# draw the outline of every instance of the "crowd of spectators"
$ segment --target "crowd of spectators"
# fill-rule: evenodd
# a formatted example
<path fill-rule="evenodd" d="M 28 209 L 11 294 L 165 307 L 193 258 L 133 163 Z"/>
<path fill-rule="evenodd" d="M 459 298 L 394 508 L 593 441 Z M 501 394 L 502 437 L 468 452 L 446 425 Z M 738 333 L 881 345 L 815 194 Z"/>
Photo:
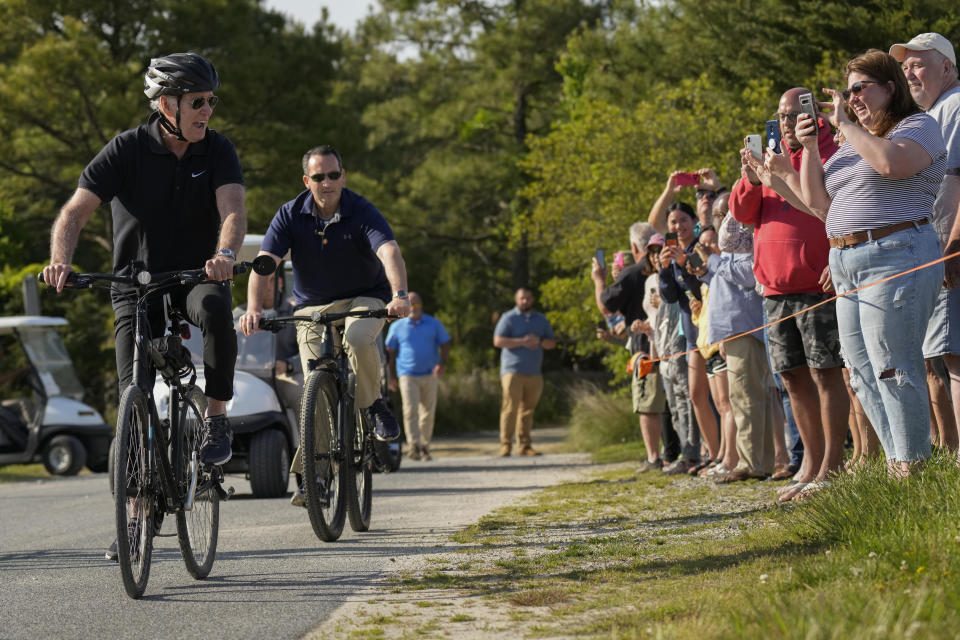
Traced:
<path fill-rule="evenodd" d="M 790 479 L 778 492 L 778 501 L 796 500 L 828 487 L 835 474 L 855 471 L 864 461 L 882 452 L 890 475 L 903 478 L 919 471 L 935 445 L 957 456 L 960 392 L 960 258 L 942 259 L 960 250 L 960 87 L 953 44 L 937 33 L 924 33 L 885 52 L 874 48 L 853 58 L 845 66 L 846 89 L 823 89 L 824 102 L 802 86 L 783 93 L 775 119 L 779 132 L 761 152 L 747 137 L 740 152 L 741 176 L 728 191 L 711 168 L 671 174 L 645 222 L 636 222 L 629 231 L 633 265 L 613 264 L 613 284 L 607 284 L 606 267 L 595 260 L 591 271 L 598 307 L 608 321 L 596 331 L 600 339 L 623 342 L 637 360 L 650 359 L 654 366 L 634 366 L 633 399 L 648 457 L 637 471 L 700 475 L 722 484 L 757 479 Z M 679 199 L 691 186 L 695 189 L 696 208 Z"/>

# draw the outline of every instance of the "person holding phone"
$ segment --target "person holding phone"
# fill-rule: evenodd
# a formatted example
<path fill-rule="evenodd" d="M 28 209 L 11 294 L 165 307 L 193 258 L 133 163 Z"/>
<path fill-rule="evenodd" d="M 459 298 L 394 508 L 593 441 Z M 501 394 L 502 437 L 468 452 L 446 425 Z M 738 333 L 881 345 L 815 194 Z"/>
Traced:
<path fill-rule="evenodd" d="M 829 122 L 843 134 L 846 143 L 823 165 L 820 160 L 817 121 L 803 114 L 798 118 L 796 132 L 804 151 L 800 173 L 803 198 L 809 209 L 825 223 L 830 242 L 830 267 L 836 292 L 846 295 L 836 302 L 843 356 L 849 366 L 851 382 L 879 438 L 887 459 L 889 473 L 896 478 L 911 475 L 931 453 L 929 406 L 922 347 L 926 328 L 944 278 L 942 262 L 860 291 L 853 291 L 940 258 L 940 244 L 931 220 L 934 202 L 946 168 L 946 147 L 937 121 L 921 111 L 911 95 L 909 86 L 897 59 L 875 48 L 850 60 L 845 67 L 846 90 L 823 89 L 832 100 L 821 105 L 830 109 Z"/>
<path fill-rule="evenodd" d="M 908 82 L 912 96 L 922 109 L 937 120 L 947 148 L 947 173 L 940 187 L 933 211 L 933 223 L 947 256 L 960 250 L 960 242 L 951 243 L 951 226 L 960 218 L 957 214 L 960 207 L 960 89 L 954 48 L 948 39 L 937 33 L 922 33 L 905 43 L 893 45 L 888 52 L 900 63 Z M 956 451 L 960 442 L 957 426 L 960 422 L 960 287 L 960 258 L 944 262 L 945 280 L 927 328 L 923 349 L 927 367 L 927 381 L 937 425 L 940 445 Z M 942 358 L 953 383 L 947 386 L 934 367 L 936 358 Z"/>
<path fill-rule="evenodd" d="M 713 169 L 705 168 L 696 171 L 700 181 L 694 185 L 689 185 L 690 180 L 684 179 L 691 174 L 677 171 L 673 172 L 668 178 L 664 190 L 653 206 L 648 217 L 648 221 L 657 232 L 665 236 L 669 232 L 667 218 L 676 197 L 685 186 L 695 186 L 696 212 L 695 235 L 699 235 L 699 228 L 711 225 L 712 208 L 716 198 L 727 190 L 721 183 Z"/>
<path fill-rule="evenodd" d="M 811 92 L 799 86 L 786 91 L 780 98 L 778 111 L 781 133 L 781 154 L 765 154 L 764 162 L 757 162 L 747 149 L 741 150 L 742 178 L 731 191 L 730 212 L 741 223 L 754 226 L 754 276 L 763 287 L 765 320 L 773 324 L 767 331 L 772 372 L 781 374 L 805 451 L 793 484 L 780 498 L 784 501 L 792 500 L 811 482 L 825 480 L 828 473 L 842 469 L 850 401 L 843 380 L 835 302 L 822 303 L 832 296 L 828 263 L 829 246 L 823 222 L 810 214 L 800 194 L 798 170 L 802 159 L 802 147 L 796 135 L 797 119 L 800 113 L 800 96 Z M 827 124 L 819 118 L 816 140 L 820 157 L 826 160 L 836 152 L 837 146 Z"/>
<path fill-rule="evenodd" d="M 646 222 L 635 222 L 629 229 L 631 249 L 636 264 L 623 269 L 611 285 L 605 288 L 606 270 L 595 258 L 591 274 L 595 287 L 595 296 L 598 307 L 604 315 L 613 314 L 622 315 L 627 329 L 627 349 L 633 354 L 637 353 L 652 354 L 650 338 L 652 330 L 648 314 L 643 305 L 646 280 L 656 269 L 653 264 L 648 241 L 654 234 L 652 227 Z M 648 458 L 639 465 L 638 473 L 663 469 L 663 461 L 660 450 L 661 432 L 663 427 L 661 415 L 666 409 L 666 398 L 657 368 L 643 378 L 633 377 L 631 387 L 634 412 L 639 414 L 641 433 Z"/>
<path fill-rule="evenodd" d="M 702 438 L 708 448 L 709 460 L 702 460 L 688 472 L 696 473 L 712 461 L 718 461 L 720 454 L 718 423 L 709 402 L 709 388 L 704 357 L 696 350 L 697 330 L 691 318 L 691 300 L 700 300 L 699 280 L 687 268 L 688 257 L 697 241 L 693 231 L 698 217 L 688 204 L 680 202 L 674 202 L 668 206 L 667 225 L 668 233 L 676 234 L 678 246 L 665 246 L 660 255 L 661 268 L 659 274 L 660 297 L 666 302 L 679 304 L 681 315 L 681 324 L 687 343 L 687 350 L 694 350 L 687 355 L 690 394 Z"/>

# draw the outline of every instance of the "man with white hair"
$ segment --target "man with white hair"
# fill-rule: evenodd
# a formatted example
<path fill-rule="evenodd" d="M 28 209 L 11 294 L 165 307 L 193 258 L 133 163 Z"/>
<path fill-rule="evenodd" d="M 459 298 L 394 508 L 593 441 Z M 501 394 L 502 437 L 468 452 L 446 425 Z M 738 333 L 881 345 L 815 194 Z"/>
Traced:
<path fill-rule="evenodd" d="M 650 342 L 651 325 L 643 305 L 646 278 L 657 270 L 648 257 L 648 244 L 654 232 L 652 226 L 644 222 L 636 222 L 630 228 L 629 233 L 632 252 L 635 264 L 623 269 L 612 284 L 605 287 L 606 269 L 594 259 L 591 274 L 595 287 L 595 296 L 598 307 L 605 316 L 614 313 L 623 315 L 627 330 L 627 347 L 632 354 L 641 352 L 649 356 L 652 352 Z M 634 412 L 638 414 L 642 436 L 647 453 L 647 460 L 640 463 L 639 473 L 663 469 L 660 447 L 662 424 L 662 414 L 666 409 L 666 397 L 660 380 L 659 371 L 655 370 L 643 378 L 633 377 L 632 394 Z"/>
<path fill-rule="evenodd" d="M 948 248 L 951 228 L 960 208 L 960 89 L 954 48 L 948 39 L 937 33 L 922 33 L 905 43 L 894 44 L 888 52 L 901 64 L 913 97 L 919 106 L 939 123 L 948 152 L 946 175 L 941 185 L 933 211 L 933 221 L 943 247 Z M 960 442 L 957 426 L 960 422 L 960 289 L 947 287 L 958 285 L 956 276 L 948 273 L 928 325 L 923 347 L 927 368 L 927 378 L 932 403 L 940 431 L 940 444 L 956 451 Z M 941 356 L 949 372 L 951 380 L 953 407 L 951 412 L 948 388 L 933 367 L 933 360 Z"/>

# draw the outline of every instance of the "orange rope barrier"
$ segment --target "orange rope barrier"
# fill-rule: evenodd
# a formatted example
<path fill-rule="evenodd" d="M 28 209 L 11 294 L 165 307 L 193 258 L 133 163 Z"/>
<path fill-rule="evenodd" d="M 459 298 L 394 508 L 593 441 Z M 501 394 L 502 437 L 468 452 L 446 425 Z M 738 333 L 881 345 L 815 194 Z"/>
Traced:
<path fill-rule="evenodd" d="M 960 256 L 959 251 L 905 271 L 862 286 L 824 300 L 793 314 L 742 333 L 724 339 L 706 346 L 705 348 L 719 345 L 763 330 L 769 327 L 793 318 L 837 299 L 880 284 L 887 282 Z M 631 356 L 627 369 L 628 372 L 633 372 L 636 367 L 635 362 L 640 361 L 638 377 L 643 377 L 652 370 L 654 364 L 663 361 L 687 355 L 700 350 L 696 348 L 684 352 L 652 359 L 641 357 L 645 354 L 639 352 Z"/>

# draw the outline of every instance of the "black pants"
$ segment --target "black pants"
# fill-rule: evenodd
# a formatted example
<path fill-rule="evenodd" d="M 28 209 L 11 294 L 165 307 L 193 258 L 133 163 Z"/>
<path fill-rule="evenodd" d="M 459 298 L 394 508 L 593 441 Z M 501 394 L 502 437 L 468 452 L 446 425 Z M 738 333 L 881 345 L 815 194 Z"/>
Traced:
<path fill-rule="evenodd" d="M 232 312 L 232 296 L 228 283 L 206 283 L 176 288 L 170 291 L 171 305 L 183 313 L 191 324 L 200 328 L 203 339 L 203 356 L 206 396 L 218 400 L 229 401 L 233 394 L 233 379 L 238 347 Z M 132 381 L 136 306 L 134 298 L 116 290 L 111 293 L 113 302 L 117 369 L 119 378 L 120 394 Z M 164 329 L 163 297 L 157 297 L 148 304 L 148 316 L 151 337 L 162 336 Z"/>

